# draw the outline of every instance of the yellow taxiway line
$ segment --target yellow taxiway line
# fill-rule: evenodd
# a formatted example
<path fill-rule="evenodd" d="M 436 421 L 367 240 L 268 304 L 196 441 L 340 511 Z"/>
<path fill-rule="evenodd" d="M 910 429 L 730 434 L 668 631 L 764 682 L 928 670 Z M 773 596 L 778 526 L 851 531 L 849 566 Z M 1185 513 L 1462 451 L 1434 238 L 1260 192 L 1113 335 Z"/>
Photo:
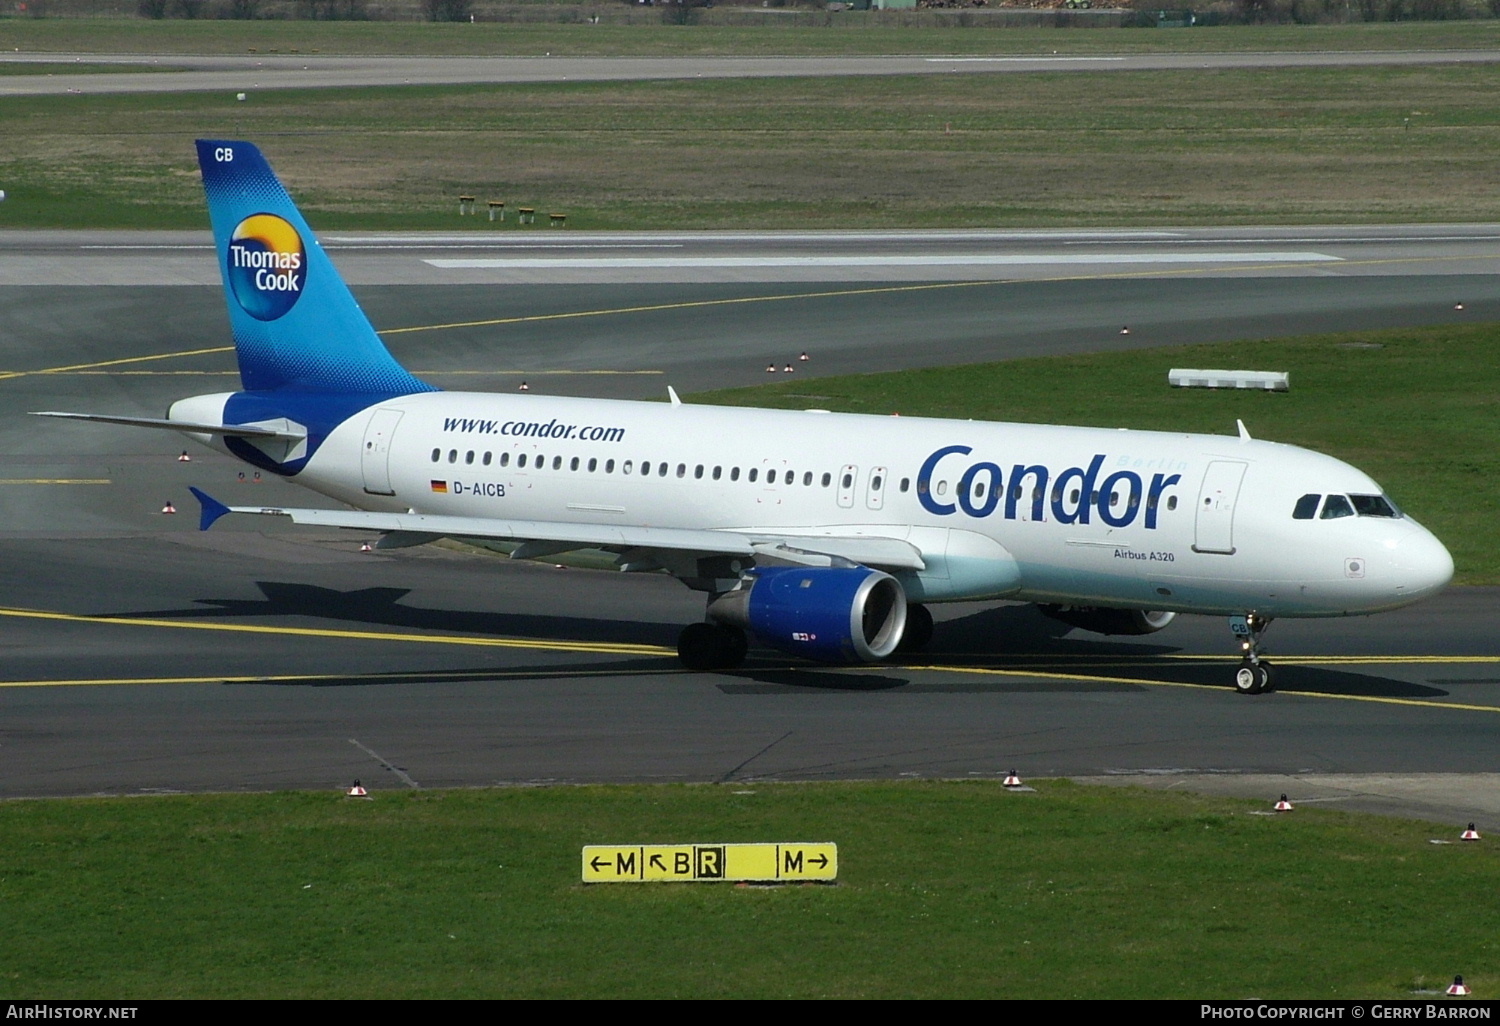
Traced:
<path fill-rule="evenodd" d="M 428 634 L 196 622 L 163 619 L 72 614 L 40 610 L 0 607 L 0 617 L 80 623 L 300 637 L 618 655 L 666 657 L 676 653 L 662 646 L 615 643 L 517 639 Z M 445 674 L 440 672 L 400 674 L 251 675 L 212 675 L 193 677 L 127 678 L 90 678 L 71 680 L 0 681 L 0 687 L 27 687 L 146 684 L 315 682 L 321 680 L 371 679 L 376 680 L 422 679 Z M 1227 690 L 1214 685 L 1126 676 L 1064 672 L 1042 668 L 997 669 L 984 667 L 933 664 L 897 667 L 912 672 L 985 676 L 1015 679 L 1070 681 L 1203 690 Z M 1498 663 L 1500 656 L 1329 656 L 1280 659 L 1283 664 L 1336 665 Z M 1321 698 L 1407 707 L 1494 713 L 1500 713 L 1500 706 L 1394 697 L 1299 691 L 1287 693 L 1287 697 Z M 471 672 L 474 679 L 537 675 L 537 670 L 509 671 L 498 669 Z M 1227 661 L 1227 657 L 1186 656 L 1181 659 Z M 586 674 L 615 674 L 617 670 L 582 671 Z"/>
<path fill-rule="evenodd" d="M 557 641 L 538 641 L 517 639 L 291 627 L 245 624 L 210 623 L 132 617 L 95 616 L 13 608 L 0 608 L 0 617 L 98 624 L 302 637 L 497 648 L 657 656 L 675 654 L 674 650 L 657 646 L 621 643 Z"/>

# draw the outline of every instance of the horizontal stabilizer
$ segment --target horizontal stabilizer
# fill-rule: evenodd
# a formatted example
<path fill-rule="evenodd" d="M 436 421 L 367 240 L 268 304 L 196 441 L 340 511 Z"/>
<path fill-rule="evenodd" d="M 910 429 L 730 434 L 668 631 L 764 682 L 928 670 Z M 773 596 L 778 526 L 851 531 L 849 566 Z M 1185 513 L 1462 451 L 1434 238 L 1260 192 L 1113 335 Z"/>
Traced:
<path fill-rule="evenodd" d="M 279 439 L 299 442 L 307 437 L 305 431 L 290 431 L 250 426 L 194 423 L 160 418 L 147 418 L 49 411 L 31 412 L 31 415 L 37 416 L 126 425 L 130 426 L 172 430 L 187 433 L 249 438 Z"/>

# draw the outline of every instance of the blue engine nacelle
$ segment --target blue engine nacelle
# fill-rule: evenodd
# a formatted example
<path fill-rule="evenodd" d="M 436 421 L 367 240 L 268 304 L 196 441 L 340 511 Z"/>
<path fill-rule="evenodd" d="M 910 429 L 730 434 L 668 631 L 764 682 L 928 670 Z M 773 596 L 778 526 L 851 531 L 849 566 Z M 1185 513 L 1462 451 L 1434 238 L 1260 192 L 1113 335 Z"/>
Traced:
<path fill-rule="evenodd" d="M 828 663 L 875 662 L 895 652 L 905 630 L 907 607 L 905 592 L 892 576 L 866 567 L 820 567 L 774 566 L 754 568 L 747 572 L 743 586 L 716 599 L 709 608 L 709 618 L 748 630 L 764 644 L 790 654 Z"/>

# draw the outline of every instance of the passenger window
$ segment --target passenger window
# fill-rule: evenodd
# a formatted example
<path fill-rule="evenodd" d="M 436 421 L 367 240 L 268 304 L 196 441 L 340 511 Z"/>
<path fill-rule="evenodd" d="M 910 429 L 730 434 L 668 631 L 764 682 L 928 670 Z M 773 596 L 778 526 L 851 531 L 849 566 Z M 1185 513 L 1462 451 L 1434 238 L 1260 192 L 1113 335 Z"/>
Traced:
<path fill-rule="evenodd" d="M 702 479 L 705 469 L 703 465 L 699 465 L 695 466 L 694 479 Z"/>
<path fill-rule="evenodd" d="M 983 497 L 985 490 L 985 483 L 978 481 L 972 481 L 970 488 L 973 498 L 978 499 Z M 872 483 L 872 488 L 879 489 L 879 479 L 877 476 Z"/>
<path fill-rule="evenodd" d="M 831 483 L 831 474 L 825 472 L 822 476 L 821 481 L 822 487 L 829 487 Z"/>
<path fill-rule="evenodd" d="M 758 473 L 758 468 L 750 468 L 748 472 L 747 478 L 750 483 L 753 483 L 757 481 Z"/>
<path fill-rule="evenodd" d="M 456 463 L 458 454 L 456 449 L 448 451 L 448 462 L 451 464 Z"/>
<path fill-rule="evenodd" d="M 946 481 L 939 481 L 936 491 L 938 495 L 946 495 Z"/>
<path fill-rule="evenodd" d="M 500 466 L 504 467 L 509 465 L 510 459 L 510 454 L 507 452 L 503 452 L 500 457 Z"/>
<path fill-rule="evenodd" d="M 1077 503 L 1080 498 L 1080 491 L 1077 489 L 1073 489 L 1071 493 L 1069 501 L 1072 503 Z"/>
<path fill-rule="evenodd" d="M 1359 495 L 1351 494 L 1349 497 L 1358 515 L 1363 516 L 1388 517 L 1396 517 L 1400 514 L 1389 501 L 1382 495 Z"/>
<path fill-rule="evenodd" d="M 1168 511 L 1176 510 L 1178 501 L 1176 494 L 1168 497 L 1167 506 Z"/>
<path fill-rule="evenodd" d="M 576 457 L 573 457 L 570 462 L 570 470 L 575 471 L 575 472 L 579 469 L 580 463 L 580 458 Z"/>
<path fill-rule="evenodd" d="M 657 470 L 658 476 L 664 477 L 668 475 L 668 463 L 660 463 Z"/>
<path fill-rule="evenodd" d="M 560 470 L 562 465 L 562 457 L 556 455 L 553 459 L 552 469 L 556 470 Z"/>
<path fill-rule="evenodd" d="M 596 471 L 598 461 L 597 458 L 590 458 L 587 465 L 588 472 L 592 473 Z"/>
<path fill-rule="evenodd" d="M 621 468 L 622 473 L 627 475 L 632 473 L 633 465 L 633 461 L 624 461 Z"/>
<path fill-rule="evenodd" d="M 716 481 L 720 480 L 722 475 L 722 466 L 715 466 L 712 471 L 712 479 Z"/>
<path fill-rule="evenodd" d="M 852 474 L 845 473 L 842 478 L 841 487 L 845 489 L 852 487 L 853 481 Z"/>
<path fill-rule="evenodd" d="M 475 452 L 471 450 L 466 453 L 465 462 L 466 465 L 472 465 L 474 461 Z"/>
<path fill-rule="evenodd" d="M 1310 493 L 1298 499 L 1292 515 L 1294 519 L 1302 520 L 1313 519 L 1316 514 L 1322 495 Z"/>
<path fill-rule="evenodd" d="M 812 472 L 804 472 L 803 483 L 804 487 L 811 486 L 813 478 Z"/>
<path fill-rule="evenodd" d="M 527 455 L 523 453 L 518 455 L 517 462 L 517 468 L 525 468 L 527 465 Z"/>
<path fill-rule="evenodd" d="M 685 475 L 686 468 L 684 464 L 679 464 L 676 471 L 676 475 L 679 479 L 684 477 Z"/>
<path fill-rule="evenodd" d="M 431 457 L 431 461 L 435 463 L 440 461 L 441 449 L 435 448 L 432 452 Z"/>
<path fill-rule="evenodd" d="M 545 456 L 538 454 L 533 457 L 533 466 L 537 469 L 542 469 L 545 465 Z"/>
<path fill-rule="evenodd" d="M 492 461 L 492 453 L 487 451 L 483 454 L 482 461 L 484 466 L 490 466 Z"/>
<path fill-rule="evenodd" d="M 736 467 L 731 469 L 730 476 L 730 481 L 738 481 L 740 473 L 740 468 Z"/>
<path fill-rule="evenodd" d="M 1347 498 L 1342 495 L 1329 495 L 1322 510 L 1320 519 L 1336 519 L 1354 515 L 1354 510 Z"/>
<path fill-rule="evenodd" d="M 909 491 L 910 480 L 907 478 L 902 478 L 900 482 L 899 489 L 901 493 L 905 493 Z"/>
<path fill-rule="evenodd" d="M 615 461 L 611 459 L 606 461 L 605 466 L 605 473 L 612 474 L 615 468 Z"/>

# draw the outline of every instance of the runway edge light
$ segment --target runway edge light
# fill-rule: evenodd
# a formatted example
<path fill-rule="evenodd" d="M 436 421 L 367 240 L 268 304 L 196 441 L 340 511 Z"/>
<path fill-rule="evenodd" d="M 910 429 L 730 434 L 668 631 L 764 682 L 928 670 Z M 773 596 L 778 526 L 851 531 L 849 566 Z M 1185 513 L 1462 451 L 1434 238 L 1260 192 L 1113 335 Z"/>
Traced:
<path fill-rule="evenodd" d="M 694 882 L 758 882 L 762 883 L 833 882 L 837 876 L 837 845 L 832 842 L 787 842 L 779 843 L 727 843 L 656 845 L 589 845 L 582 848 L 582 883 Z"/>

